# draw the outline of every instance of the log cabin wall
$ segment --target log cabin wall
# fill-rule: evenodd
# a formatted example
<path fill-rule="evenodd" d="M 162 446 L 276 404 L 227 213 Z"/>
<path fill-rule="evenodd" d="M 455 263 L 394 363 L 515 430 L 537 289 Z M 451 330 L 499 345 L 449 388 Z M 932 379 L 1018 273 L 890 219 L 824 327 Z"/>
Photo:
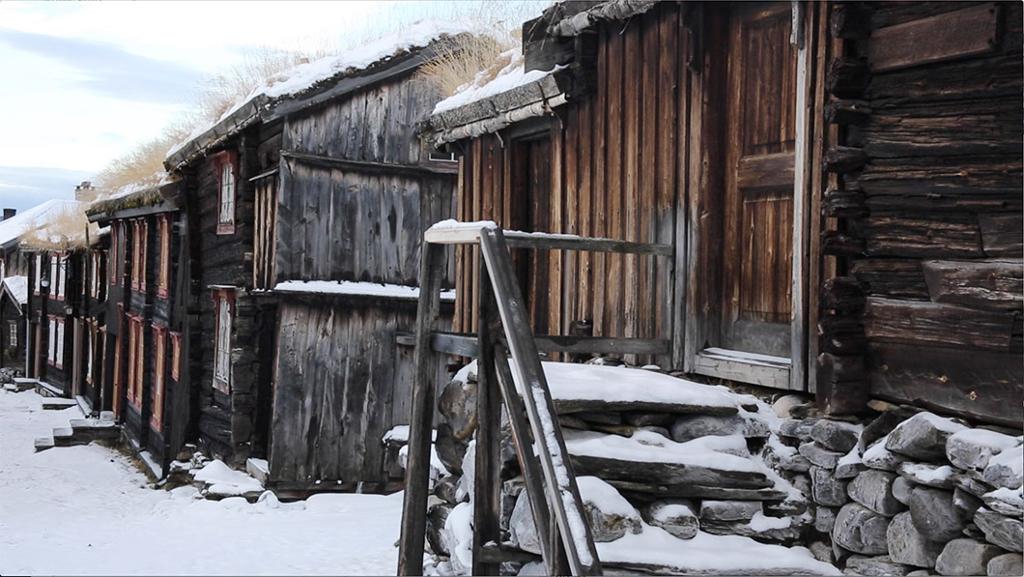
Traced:
<path fill-rule="evenodd" d="M 329 280 L 418 285 L 421 234 L 431 223 L 451 217 L 457 170 L 455 162 L 432 160 L 414 130 L 416 122 L 427 116 L 440 96 L 437 90 L 410 72 L 286 118 L 282 132 L 279 188 L 276 209 L 274 281 Z M 273 389 L 273 417 L 270 436 L 270 484 L 281 490 L 385 490 L 396 481 L 387 461 L 382 436 L 395 425 L 408 423 L 414 371 L 413 348 L 399 344 L 399 336 L 415 330 L 415 301 L 326 294 L 304 295 L 281 293 Z M 446 379 L 445 367 L 438 363 L 436 382 Z"/>
<path fill-rule="evenodd" d="M 257 423 L 269 408 L 266 387 L 272 355 L 267 348 L 267 335 L 272 335 L 276 312 L 273 305 L 251 293 L 253 276 L 255 186 L 249 180 L 270 167 L 265 164 L 276 162 L 276 154 L 259 154 L 262 144 L 276 137 L 271 127 L 254 126 L 220 146 L 219 152 L 233 155 L 236 160 L 234 231 L 218 233 L 218 196 L 220 157 L 210 154 L 193 161 L 183 170 L 188 204 L 189 266 L 192 279 L 192 309 L 199 312 L 190 322 L 186 348 L 191 386 L 196 395 L 197 435 L 210 454 L 223 458 L 230 464 L 243 464 L 248 456 L 265 454 L 265 438 Z M 230 382 L 226 392 L 214 387 L 215 338 L 217 334 L 217 298 L 226 292 L 233 298 L 230 338 Z"/>
<path fill-rule="evenodd" d="M 823 286 L 819 379 L 830 382 L 822 400 L 835 412 L 858 411 L 870 396 L 910 403 L 1019 427 L 1024 396 L 1024 369 L 1021 362 L 1022 266 L 1022 55 L 1021 4 L 976 2 L 837 4 L 832 32 L 846 41 L 847 52 L 830 63 L 830 118 L 840 130 L 841 142 L 825 158 L 836 183 L 827 195 L 826 208 L 840 220 L 838 230 L 827 233 L 822 243 L 844 274 Z"/>
<path fill-rule="evenodd" d="M 556 117 L 545 120 L 519 140 L 513 129 L 501 136 L 487 135 L 467 142 L 461 160 L 457 219 L 463 221 L 494 220 L 505 228 L 614 238 L 640 242 L 672 244 L 675 232 L 677 208 L 685 202 L 689 73 L 686 69 L 687 35 L 680 4 L 664 3 L 637 18 L 598 26 L 592 62 L 582 63 L 593 73 L 593 94 L 555 110 Z M 591 321 L 594 335 L 668 339 L 672 337 L 672 265 L 668 260 L 644 256 L 550 251 L 528 259 L 524 290 L 532 311 L 536 333 L 567 334 L 574 321 Z M 460 248 L 457 252 L 457 301 L 455 331 L 475 332 L 476 318 L 478 248 Z M 533 155 L 547 155 L 538 163 L 523 150 L 538 137 L 547 140 L 533 147 Z"/>

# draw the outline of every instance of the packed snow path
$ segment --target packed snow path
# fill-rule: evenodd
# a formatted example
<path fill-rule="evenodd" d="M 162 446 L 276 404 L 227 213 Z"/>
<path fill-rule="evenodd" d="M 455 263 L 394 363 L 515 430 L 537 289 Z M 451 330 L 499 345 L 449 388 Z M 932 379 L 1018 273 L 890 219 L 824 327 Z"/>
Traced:
<path fill-rule="evenodd" d="M 82 415 L 77 408 L 60 411 L 41 411 L 41 398 L 33 392 L 13 393 L 0 390 L 0 574 L 116 574 L 129 575 L 232 574 L 315 574 L 384 575 L 394 573 L 402 494 L 387 496 L 359 495 L 317 495 L 304 503 L 280 504 L 273 499 L 252 505 L 237 497 L 217 502 L 193 499 L 195 490 L 189 486 L 170 492 L 147 488 L 147 480 L 118 452 L 96 445 L 56 448 L 35 454 L 32 441 Z"/>

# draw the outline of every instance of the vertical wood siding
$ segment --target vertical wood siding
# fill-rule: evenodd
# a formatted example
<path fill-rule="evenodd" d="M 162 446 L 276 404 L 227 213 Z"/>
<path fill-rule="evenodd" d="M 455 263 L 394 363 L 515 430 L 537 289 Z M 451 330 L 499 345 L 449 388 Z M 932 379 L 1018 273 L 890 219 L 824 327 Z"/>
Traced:
<path fill-rule="evenodd" d="M 622 25 L 600 27 L 595 69 L 595 96 L 564 107 L 548 123 L 550 143 L 550 195 L 534 204 L 547 224 L 545 231 L 646 242 L 672 243 L 677 203 L 683 202 L 684 190 L 680 183 L 685 142 L 685 95 L 680 53 L 683 31 L 679 6 L 667 3 Z M 671 259 L 552 250 L 547 256 L 546 275 L 536 274 L 525 290 L 530 303 L 544 302 L 546 327 L 534 327 L 550 334 L 568 334 L 572 321 L 592 321 L 594 335 L 671 339 Z M 526 170 L 514 144 L 490 135 L 469 142 L 461 163 L 457 216 L 462 221 L 490 219 L 510 229 L 522 225 L 512 213 L 517 201 L 515 185 Z M 457 250 L 458 298 L 455 321 L 456 331 L 476 331 L 475 248 Z"/>

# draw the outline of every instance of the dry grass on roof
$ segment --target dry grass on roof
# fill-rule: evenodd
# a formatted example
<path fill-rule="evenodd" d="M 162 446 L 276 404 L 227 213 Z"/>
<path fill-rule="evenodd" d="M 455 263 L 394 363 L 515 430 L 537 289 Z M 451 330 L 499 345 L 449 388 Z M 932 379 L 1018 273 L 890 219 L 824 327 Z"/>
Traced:
<path fill-rule="evenodd" d="M 89 223 L 85 212 L 79 207 L 68 206 L 48 218 L 44 222 L 40 222 L 23 236 L 22 242 L 30 248 L 42 250 L 62 250 L 85 247 L 89 238 L 94 238 L 98 232 L 98 227 L 93 223 Z"/>
<path fill-rule="evenodd" d="M 476 80 L 481 71 L 491 74 L 491 78 L 508 63 L 507 61 L 496 67 L 496 62 L 503 54 L 519 42 L 511 39 L 499 39 L 491 36 L 462 34 L 450 39 L 439 47 L 437 56 L 420 68 L 420 76 L 439 89 L 443 96 L 453 95 L 458 88 Z"/>

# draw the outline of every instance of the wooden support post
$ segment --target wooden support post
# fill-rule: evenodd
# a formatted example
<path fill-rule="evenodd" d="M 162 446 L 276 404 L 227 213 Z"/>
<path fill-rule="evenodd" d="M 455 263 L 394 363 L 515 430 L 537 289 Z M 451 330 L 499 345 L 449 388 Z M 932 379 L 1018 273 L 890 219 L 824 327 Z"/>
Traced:
<path fill-rule="evenodd" d="M 445 246 L 423 242 L 419 279 L 420 289 L 416 327 L 415 372 L 411 410 L 405 490 L 402 516 L 397 575 L 422 575 L 425 533 L 427 499 L 429 488 L 430 461 L 435 384 L 433 380 L 435 374 L 434 355 L 430 345 L 431 334 L 436 324 L 440 306 L 440 292 L 445 269 Z"/>
<path fill-rule="evenodd" d="M 601 575 L 601 567 L 572 467 L 558 423 L 554 406 L 533 338 L 520 288 L 516 282 L 504 237 L 500 229 L 490 228 L 480 231 L 480 247 L 489 271 L 498 309 L 515 366 L 515 374 L 518 378 L 517 387 L 525 405 L 548 492 L 551 496 L 551 504 L 567 555 L 572 575 Z"/>
<path fill-rule="evenodd" d="M 487 268 L 481 256 L 478 262 L 480 284 L 478 305 L 479 309 L 478 332 L 479 353 L 478 360 L 476 449 L 475 454 L 474 503 L 474 533 L 472 567 L 472 575 L 499 575 L 499 564 L 493 561 L 486 561 L 481 553 L 483 546 L 489 542 L 500 543 L 500 445 L 501 399 L 495 371 L 495 342 L 499 328 L 493 293 Z"/>

